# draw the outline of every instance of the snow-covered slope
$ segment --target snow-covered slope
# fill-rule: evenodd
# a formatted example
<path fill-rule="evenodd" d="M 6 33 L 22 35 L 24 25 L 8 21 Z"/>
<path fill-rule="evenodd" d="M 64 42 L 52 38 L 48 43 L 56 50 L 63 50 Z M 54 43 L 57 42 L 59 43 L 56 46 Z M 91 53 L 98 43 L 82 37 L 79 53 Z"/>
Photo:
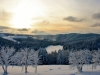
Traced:
<path fill-rule="evenodd" d="M 0 35 L 1 38 L 2 36 L 2 38 L 15 42 L 19 42 L 17 41 L 13 38 L 18 38 L 25 39 L 29 37 L 27 36 L 8 36 L 1 34 L 3 35 Z"/>
<path fill-rule="evenodd" d="M 28 67 L 28 74 L 25 74 L 23 70 L 22 72 L 22 68 L 17 66 L 16 66 L 12 68 L 11 66 L 9 67 L 8 68 L 9 75 L 100 75 L 100 66 L 98 67 L 97 68 L 97 69 L 92 70 L 91 66 L 84 66 L 83 69 L 84 72 L 82 73 L 77 73 L 77 69 L 72 69 L 68 67 L 70 66 L 66 65 L 40 65 L 42 66 L 38 66 L 38 74 L 35 74 L 34 71 L 34 67 Z M 3 71 L 1 65 L 0 68 L 0 75 L 3 75 Z"/>
<path fill-rule="evenodd" d="M 3 38 L 14 42 L 18 42 L 12 38 L 8 36 L 4 36 L 6 37 L 1 37 Z"/>

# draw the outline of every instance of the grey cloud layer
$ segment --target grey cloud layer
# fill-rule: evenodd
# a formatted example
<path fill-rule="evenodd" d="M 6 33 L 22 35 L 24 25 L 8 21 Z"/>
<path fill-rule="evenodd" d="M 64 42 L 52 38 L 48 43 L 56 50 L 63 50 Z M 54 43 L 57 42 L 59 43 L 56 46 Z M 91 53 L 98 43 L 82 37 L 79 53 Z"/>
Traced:
<path fill-rule="evenodd" d="M 0 26 L 0 29 L 9 29 L 9 27 L 4 26 Z"/>
<path fill-rule="evenodd" d="M 91 26 L 92 27 L 96 27 L 100 26 L 100 23 L 96 23 Z"/>
<path fill-rule="evenodd" d="M 94 19 L 100 20 L 100 12 L 93 14 L 92 17 Z"/>
<path fill-rule="evenodd" d="M 34 33 L 46 33 L 44 31 L 40 31 L 36 29 L 33 31 L 31 32 Z"/>
<path fill-rule="evenodd" d="M 18 29 L 18 31 L 28 31 L 28 29 L 24 28 L 22 29 Z"/>
<path fill-rule="evenodd" d="M 48 34 L 44 31 L 38 30 L 36 29 L 31 32 L 31 33 L 35 35 L 44 35 Z"/>
<path fill-rule="evenodd" d="M 81 22 L 85 20 L 86 19 L 80 19 L 76 17 L 70 16 L 66 17 L 62 19 L 65 20 L 72 22 Z"/>

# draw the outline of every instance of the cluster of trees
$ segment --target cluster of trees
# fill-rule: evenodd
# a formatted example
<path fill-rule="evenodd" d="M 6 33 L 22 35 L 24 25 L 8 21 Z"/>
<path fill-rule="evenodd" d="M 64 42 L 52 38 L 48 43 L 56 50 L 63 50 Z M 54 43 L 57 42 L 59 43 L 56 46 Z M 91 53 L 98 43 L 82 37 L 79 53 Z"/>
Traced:
<path fill-rule="evenodd" d="M 27 70 L 28 66 L 33 66 L 35 69 L 35 73 L 37 73 L 37 68 L 38 64 L 44 65 L 59 64 L 70 64 L 71 66 L 72 67 L 76 67 L 80 73 L 81 71 L 82 73 L 82 69 L 84 65 L 88 65 L 93 64 L 93 68 L 96 68 L 99 64 L 100 66 L 100 49 L 92 51 L 86 49 L 84 50 L 72 50 L 74 51 L 66 50 L 59 50 L 58 52 L 54 51 L 55 52 L 48 53 L 45 48 L 40 48 L 36 51 L 33 49 L 26 48 L 22 48 L 16 52 L 16 50 L 12 47 L 1 47 L 0 50 L 0 63 L 2 67 L 3 71 L 4 69 L 4 74 L 5 74 L 9 73 L 7 71 L 8 66 L 11 65 L 16 65 L 20 66 L 25 69 L 25 73 L 29 72 Z"/>
<path fill-rule="evenodd" d="M 39 55 L 41 55 L 41 59 L 39 60 L 43 63 L 40 64 L 45 65 L 55 65 L 64 64 L 62 65 L 66 64 L 65 65 L 67 64 L 68 66 L 69 62 L 69 58 L 68 60 L 69 56 L 69 52 L 71 51 L 67 50 L 60 50 L 57 52 L 58 51 L 54 51 L 50 53 L 47 52 L 45 48 L 39 48 Z"/>
<path fill-rule="evenodd" d="M 91 67 L 96 68 L 99 64 L 100 66 L 100 49 L 96 50 L 92 50 L 92 51 L 87 49 L 75 50 L 70 50 L 72 51 L 68 50 L 59 50 L 58 52 L 56 51 L 50 52 L 52 53 L 47 53 L 47 52 L 45 48 L 40 48 L 39 51 L 40 56 L 41 54 L 41 59 L 40 59 L 43 65 L 60 65 L 58 64 L 63 65 L 61 64 L 67 65 L 71 65 L 72 68 L 77 68 L 79 72 L 82 72 L 82 69 L 84 65 L 88 65 L 92 64 L 93 66 Z"/>
<path fill-rule="evenodd" d="M 1 47 L 0 52 L 0 63 L 4 72 L 4 74 L 5 74 L 9 73 L 7 71 L 8 66 L 11 65 L 17 65 L 23 67 L 21 68 L 25 68 L 25 73 L 27 73 L 27 70 L 28 66 L 33 66 L 35 69 L 35 73 L 37 73 L 37 68 L 39 61 L 40 58 L 38 54 L 38 51 L 36 51 L 32 49 L 27 48 L 21 49 L 19 50 L 21 51 L 16 52 L 14 48 L 12 47 Z"/>
<path fill-rule="evenodd" d="M 78 70 L 78 72 L 82 72 L 82 69 L 84 65 L 88 65 L 92 64 L 92 68 L 96 68 L 99 64 L 100 66 L 100 49 L 94 51 L 86 50 L 74 51 L 70 52 L 69 57 L 69 62 L 71 65 L 71 66 L 75 68 L 75 66 Z"/>

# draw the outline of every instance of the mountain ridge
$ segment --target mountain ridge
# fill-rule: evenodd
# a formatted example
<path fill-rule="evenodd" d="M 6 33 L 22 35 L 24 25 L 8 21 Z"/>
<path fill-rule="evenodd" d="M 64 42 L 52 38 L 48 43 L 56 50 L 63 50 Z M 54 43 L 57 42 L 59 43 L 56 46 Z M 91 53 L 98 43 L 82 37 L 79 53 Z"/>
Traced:
<path fill-rule="evenodd" d="M 56 45 L 57 44 L 58 45 L 62 45 L 64 50 L 71 49 L 69 50 L 74 49 L 90 49 L 90 50 L 94 49 L 98 50 L 96 49 L 100 48 L 100 34 L 89 33 L 87 34 L 73 33 L 69 33 L 71 34 L 64 34 L 50 35 L 25 35 L 23 36 L 27 36 L 29 37 L 25 39 L 21 38 L 14 38 L 12 39 L 16 40 L 21 43 L 22 41 L 22 45 L 20 46 L 25 45 L 29 47 L 33 45 L 34 45 L 35 48 L 35 44 L 37 44 L 37 46 L 41 47 L 45 47 L 49 45 L 53 45 L 51 44 Z M 6 36 L 10 36 L 10 37 L 14 36 L 12 37 L 16 36 L 20 36 L 20 37 L 24 35 L 18 34 L 20 35 L 9 34 L 5 34 L 5 35 Z M 1 38 L 3 37 L 1 36 L 0 36 Z M 41 43 L 41 44 L 38 43 L 42 42 Z M 45 44 L 49 43 L 48 44 L 48 45 Z M 4 34 L 1 35 L 3 35 L 4 36 Z M 29 42 L 30 40 L 30 44 Z M 35 43 L 33 43 L 34 41 Z M 28 44 L 30 45 L 27 45 Z"/>

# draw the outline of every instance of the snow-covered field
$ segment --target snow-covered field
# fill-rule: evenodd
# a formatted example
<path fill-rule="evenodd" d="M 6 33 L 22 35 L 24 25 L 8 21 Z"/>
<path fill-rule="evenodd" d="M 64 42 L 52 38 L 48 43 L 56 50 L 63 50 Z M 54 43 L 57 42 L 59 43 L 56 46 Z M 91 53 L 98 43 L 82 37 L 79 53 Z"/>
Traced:
<path fill-rule="evenodd" d="M 52 45 L 51 45 L 46 48 L 46 49 L 48 53 L 52 53 L 51 52 L 56 50 L 58 53 L 59 48 L 61 51 L 63 48 L 63 46 L 59 45 L 54 46 Z"/>
<path fill-rule="evenodd" d="M 94 69 L 92 70 L 91 66 L 84 66 L 83 69 L 84 72 L 82 73 L 77 73 L 77 69 L 72 69 L 67 65 L 40 65 L 42 66 L 38 66 L 38 73 L 36 74 L 34 72 L 34 68 L 32 67 L 28 67 L 28 72 L 29 73 L 25 74 L 23 70 L 22 72 L 22 68 L 17 66 L 13 67 L 9 66 L 11 67 L 8 67 L 8 70 L 9 74 L 8 75 L 100 75 L 100 66 L 98 67 L 96 68 L 98 69 Z M 0 75 L 3 75 L 3 71 L 1 65 L 0 68 Z"/>

